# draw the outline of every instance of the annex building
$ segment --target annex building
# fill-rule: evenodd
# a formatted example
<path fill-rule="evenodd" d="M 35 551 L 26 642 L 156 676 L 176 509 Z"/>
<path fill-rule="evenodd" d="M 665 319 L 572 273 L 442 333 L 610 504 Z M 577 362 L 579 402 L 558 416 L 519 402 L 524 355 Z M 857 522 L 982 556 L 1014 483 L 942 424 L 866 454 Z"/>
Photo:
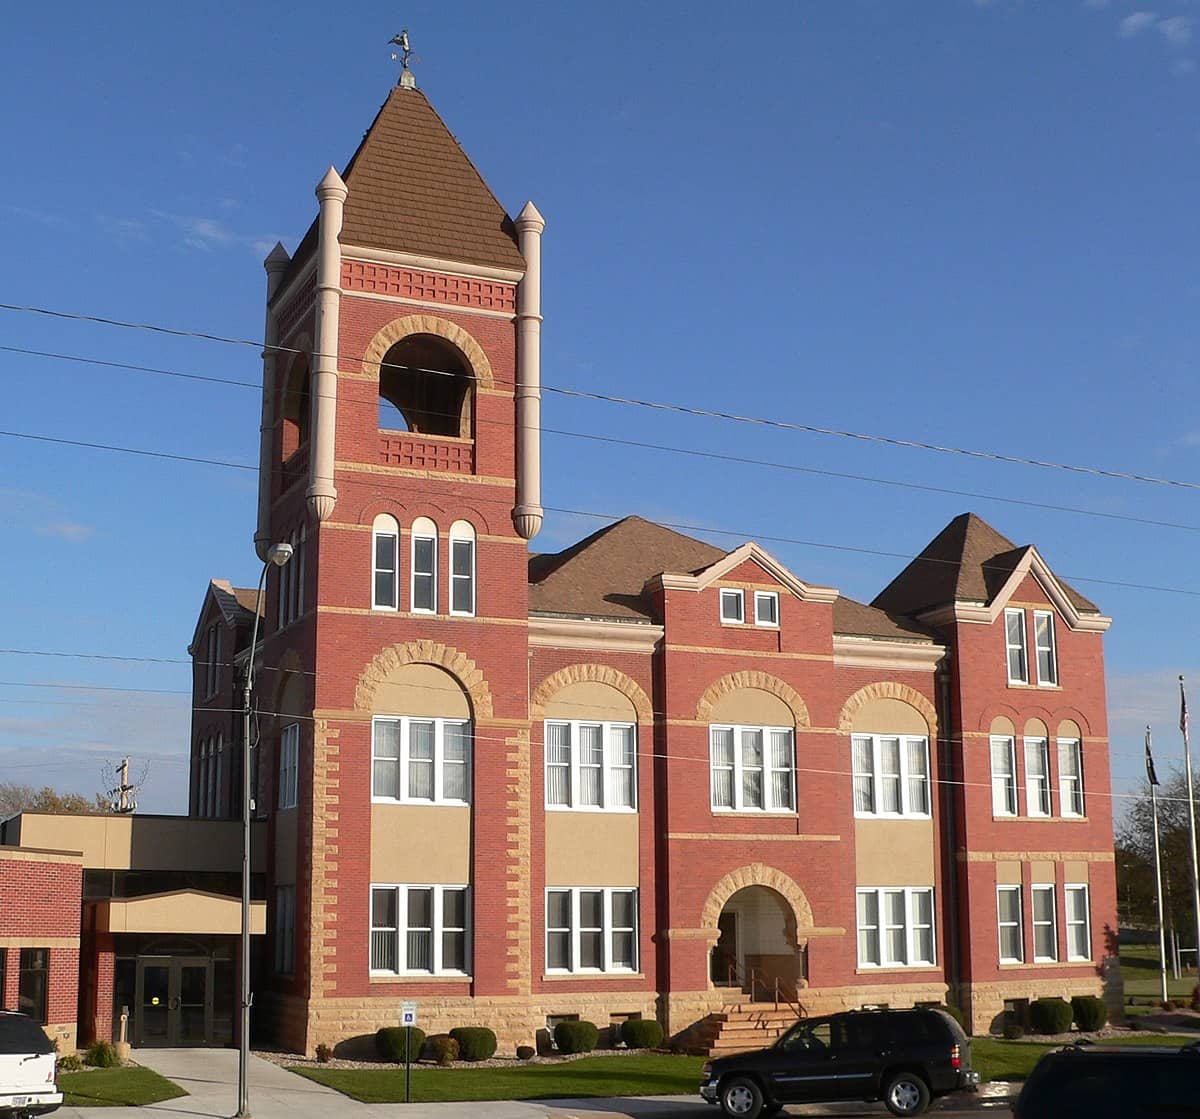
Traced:
<path fill-rule="evenodd" d="M 612 523 L 557 554 L 530 553 L 543 518 L 540 485 L 540 242 L 545 222 L 528 202 L 514 220 L 491 192 L 422 92 L 406 81 L 392 91 L 342 174 L 331 168 L 318 185 L 319 217 L 290 257 L 281 245 L 269 257 L 256 538 L 260 559 L 274 541 L 293 544 L 292 559 L 269 570 L 255 682 L 256 1033 L 299 1051 L 337 1045 L 397 1022 L 401 1001 L 417 1000 L 426 1031 L 487 1024 L 511 1048 L 565 1016 L 605 1024 L 657 1016 L 669 1034 L 703 1042 L 708 1017 L 730 1004 L 776 1003 L 812 1013 L 875 1004 L 956 1003 L 978 1033 L 1038 996 L 1100 993 L 1117 949 L 1102 638 L 1110 620 L 1058 577 L 1034 546 L 1017 546 L 973 513 L 955 517 L 869 605 L 806 581 L 752 541 L 727 551 L 634 516 Z M 231 1039 L 237 898 L 219 843 L 143 844 L 141 857 L 179 864 L 137 875 L 67 870 L 92 885 L 81 930 L 80 1035 L 110 1036 L 120 1004 L 155 1019 L 155 1029 L 183 1037 L 182 998 L 191 991 L 193 1041 L 226 1044 Z M 241 683 L 256 609 L 255 593 L 214 580 L 190 646 L 195 661 L 190 819 L 177 822 L 215 836 L 241 815 Z M 40 946 L 37 928 L 6 937 L 8 983 L 23 983 L 12 960 Z M 20 820 L 4 841 L 81 848 Z M 206 1008 L 204 1036 L 194 1038 L 197 997 Z M 146 1002 L 147 968 L 165 1002 Z"/>

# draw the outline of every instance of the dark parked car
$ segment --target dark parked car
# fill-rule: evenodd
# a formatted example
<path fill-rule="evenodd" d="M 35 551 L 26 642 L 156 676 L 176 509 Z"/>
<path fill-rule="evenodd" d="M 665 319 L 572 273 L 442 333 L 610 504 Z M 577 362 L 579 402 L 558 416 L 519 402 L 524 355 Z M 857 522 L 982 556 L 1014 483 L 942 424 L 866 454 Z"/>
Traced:
<path fill-rule="evenodd" d="M 717 1059 L 704 1064 L 700 1094 L 708 1103 L 719 1103 L 725 1114 L 736 1119 L 755 1119 L 778 1112 L 786 1104 L 847 1100 L 882 1101 L 895 1116 L 915 1116 L 925 1110 L 932 1098 L 978 1085 L 979 1075 L 971 1068 L 970 1041 L 953 1017 L 938 1009 L 920 1008 L 908 1010 L 870 1010 L 852 1011 L 799 1022 L 767 1049 Z"/>
<path fill-rule="evenodd" d="M 1141 1119 L 1145 1117 L 1200 1117 L 1200 1042 L 1182 1046 L 1130 1046 L 1077 1044 L 1045 1054 L 1028 1078 L 1012 1110 L 1019 1119 L 1067 1119 L 1074 1116 L 1085 1116 L 1089 1119 Z"/>

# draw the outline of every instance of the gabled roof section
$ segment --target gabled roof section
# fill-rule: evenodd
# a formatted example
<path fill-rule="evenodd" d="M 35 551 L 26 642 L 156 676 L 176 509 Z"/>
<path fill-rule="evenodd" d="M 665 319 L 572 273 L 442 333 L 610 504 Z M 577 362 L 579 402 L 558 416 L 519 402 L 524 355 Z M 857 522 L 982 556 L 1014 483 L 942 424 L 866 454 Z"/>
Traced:
<path fill-rule="evenodd" d="M 403 252 L 448 261 L 524 272 L 525 263 L 518 249 L 513 223 L 461 146 L 420 90 L 397 86 L 390 93 L 341 176 L 348 190 L 340 241 L 344 245 Z M 317 225 L 315 221 L 298 247 L 279 291 L 298 273 L 317 248 Z"/>
<path fill-rule="evenodd" d="M 920 642 L 932 644 L 937 640 L 932 631 L 911 619 L 890 614 L 883 610 L 840 595 L 833 606 L 833 633 L 846 636 L 867 637 Z"/>
<path fill-rule="evenodd" d="M 711 585 L 747 561 L 754 561 L 769 575 L 803 601 L 829 603 L 836 601 L 838 594 L 837 589 L 807 584 L 794 575 L 776 559 L 751 540 L 704 568 L 689 574 L 682 574 L 666 571 L 654 581 L 656 585 L 671 589 L 687 590 L 697 592 Z"/>
<path fill-rule="evenodd" d="M 894 616 L 921 617 L 948 610 L 962 620 L 992 621 L 1027 574 L 1032 573 L 1070 624 L 1077 626 L 1090 619 L 1082 628 L 1107 628 L 1108 621 L 1091 601 L 1056 576 L 1031 544 L 1019 548 L 974 513 L 964 513 L 953 519 L 870 604 Z"/>
<path fill-rule="evenodd" d="M 214 607 L 226 624 L 234 628 L 240 625 L 248 626 L 252 624 L 257 603 L 257 590 L 253 588 L 235 588 L 226 580 L 213 579 L 209 583 L 197 621 L 192 640 L 188 647 L 188 652 L 194 655 L 193 651 L 198 648 L 201 632 Z"/>
<path fill-rule="evenodd" d="M 606 618 L 644 622 L 656 620 L 650 595 L 644 592 L 646 581 L 663 572 L 695 572 L 711 565 L 726 555 L 721 549 L 636 516 L 630 516 L 605 527 L 557 554 L 531 556 L 529 566 L 530 610 L 533 614 Z"/>

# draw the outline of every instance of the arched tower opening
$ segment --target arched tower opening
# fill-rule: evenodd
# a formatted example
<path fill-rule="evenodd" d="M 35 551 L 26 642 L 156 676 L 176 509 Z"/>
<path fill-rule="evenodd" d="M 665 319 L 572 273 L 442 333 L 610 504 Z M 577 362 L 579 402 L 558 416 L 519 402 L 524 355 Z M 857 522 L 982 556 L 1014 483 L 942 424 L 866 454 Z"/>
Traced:
<path fill-rule="evenodd" d="M 422 434 L 470 438 L 472 433 L 474 388 L 474 376 L 469 363 L 461 351 L 447 340 L 432 334 L 412 334 L 400 340 L 387 351 L 380 366 L 379 385 L 379 426 L 381 430 L 404 431 Z"/>
<path fill-rule="evenodd" d="M 298 451 L 308 446 L 311 409 L 310 404 L 310 375 L 308 354 L 297 355 L 288 372 L 284 387 L 282 417 L 281 462 L 287 462 Z"/>

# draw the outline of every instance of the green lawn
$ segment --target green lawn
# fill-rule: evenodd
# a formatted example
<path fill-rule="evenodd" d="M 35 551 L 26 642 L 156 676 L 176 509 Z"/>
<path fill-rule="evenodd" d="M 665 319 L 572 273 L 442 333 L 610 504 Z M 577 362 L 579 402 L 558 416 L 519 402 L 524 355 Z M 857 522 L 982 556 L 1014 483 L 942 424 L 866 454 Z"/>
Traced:
<path fill-rule="evenodd" d="M 141 1106 L 179 1097 L 187 1094 L 182 1088 L 149 1069 L 137 1066 L 60 1073 L 57 1078 L 59 1087 L 64 1094 L 64 1106 L 88 1107 L 103 1106 Z"/>
<path fill-rule="evenodd" d="M 432 1102 L 686 1094 L 698 1093 L 702 1058 L 653 1053 L 583 1058 L 559 1063 L 477 1068 L 459 1066 L 449 1069 L 418 1068 L 412 1071 L 411 1099 L 415 1102 Z M 347 1070 L 293 1067 L 292 1071 L 365 1103 L 403 1102 L 404 1098 L 404 1069 Z"/>
<path fill-rule="evenodd" d="M 979 1037 L 972 1039 L 972 1063 L 984 1081 L 1001 1080 L 1015 1081 L 1024 1080 L 1042 1055 L 1051 1050 L 1062 1046 L 1058 1043 L 1051 1044 L 1033 1041 L 1013 1041 Z M 1154 1034 L 1135 1034 L 1113 1039 L 1114 1043 L 1122 1045 L 1180 1045 L 1194 1042 L 1196 1038 Z"/>
<path fill-rule="evenodd" d="M 1120 949 L 1120 961 L 1125 994 L 1127 998 L 1131 996 L 1142 998 L 1151 997 L 1157 1000 L 1160 996 L 1160 970 L 1157 945 L 1122 945 Z M 1180 980 L 1173 980 L 1168 964 L 1168 993 L 1171 998 L 1187 1004 L 1196 981 L 1194 975 L 1184 974 Z"/>

